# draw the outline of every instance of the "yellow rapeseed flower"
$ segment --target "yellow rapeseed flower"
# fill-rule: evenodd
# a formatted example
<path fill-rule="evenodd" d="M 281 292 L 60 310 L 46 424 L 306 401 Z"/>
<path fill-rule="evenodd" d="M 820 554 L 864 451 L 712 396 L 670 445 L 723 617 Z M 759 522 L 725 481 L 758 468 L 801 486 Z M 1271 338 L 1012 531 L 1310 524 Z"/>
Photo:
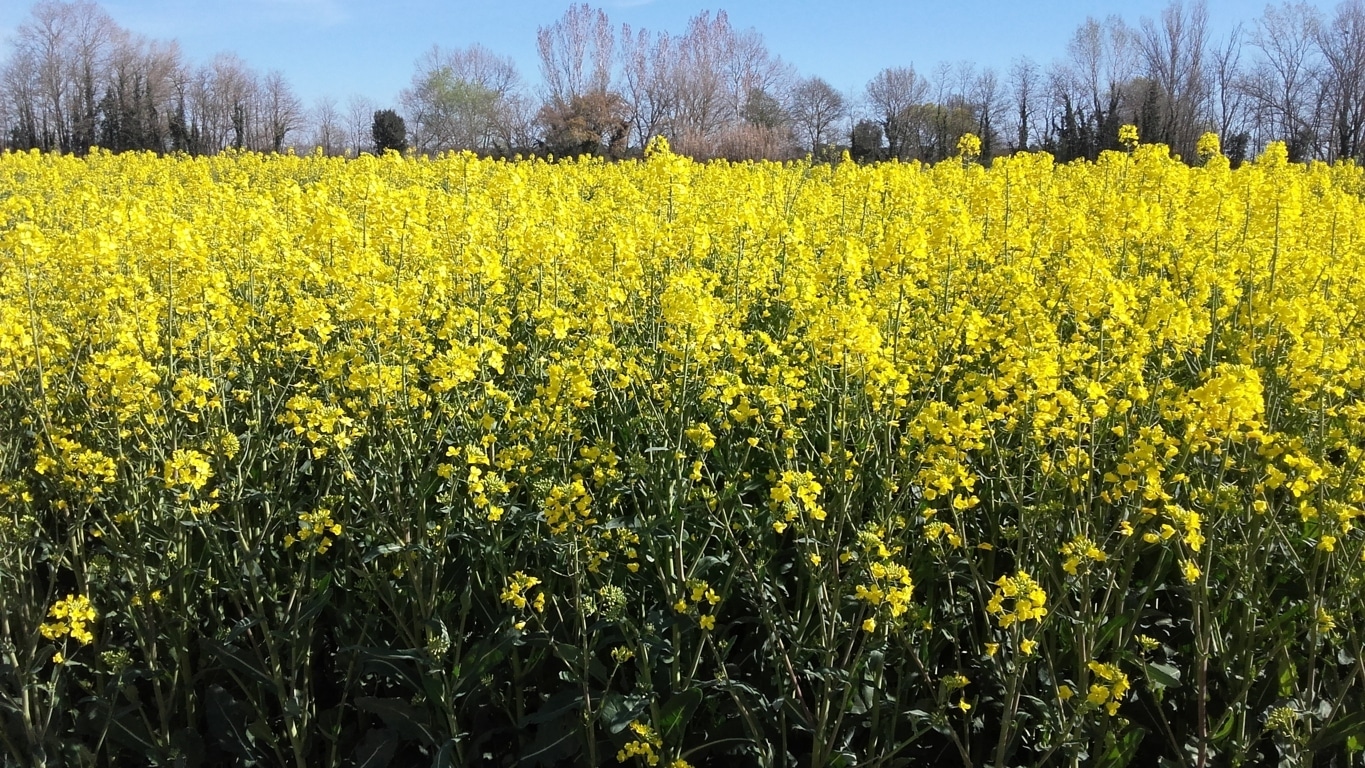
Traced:
<path fill-rule="evenodd" d="M 69 594 L 64 598 L 59 600 L 49 609 L 48 615 L 52 620 L 39 626 L 40 633 L 47 639 L 54 640 L 69 636 L 83 645 L 91 643 L 95 638 L 89 628 L 97 619 L 97 614 L 88 597 Z"/>

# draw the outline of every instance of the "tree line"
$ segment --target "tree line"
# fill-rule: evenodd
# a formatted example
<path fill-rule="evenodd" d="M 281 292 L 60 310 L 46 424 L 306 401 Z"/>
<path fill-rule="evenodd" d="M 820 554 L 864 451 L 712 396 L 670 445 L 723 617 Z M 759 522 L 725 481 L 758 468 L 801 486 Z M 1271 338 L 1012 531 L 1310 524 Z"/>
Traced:
<path fill-rule="evenodd" d="M 94 145 L 114 150 L 180 151 L 205 155 L 232 148 L 279 152 L 305 125 L 305 109 L 281 72 L 256 73 L 237 56 L 225 53 L 198 67 L 188 63 L 175 42 L 151 40 L 120 28 L 102 8 L 91 2 L 42 1 L 33 6 L 28 20 L 17 30 L 10 53 L 0 66 L 0 140 L 6 147 L 82 153 Z"/>
<path fill-rule="evenodd" d="M 1197 137 L 1210 129 L 1223 137 L 1224 151 L 1237 163 L 1273 140 L 1284 140 L 1294 160 L 1365 158 L 1365 0 L 1347 0 L 1327 14 L 1306 3 L 1282 3 L 1215 38 L 1205 3 L 1174 0 L 1154 19 L 1088 18 L 1076 28 L 1063 54 L 1045 66 L 1021 57 L 1004 72 L 963 61 L 921 71 L 908 64 L 884 68 L 857 92 L 842 92 L 817 75 L 803 75 L 768 48 L 758 30 L 733 28 L 724 11 L 699 13 L 679 33 L 615 26 L 603 10 L 579 3 L 537 32 L 539 82 L 527 83 L 512 60 L 479 45 L 454 50 L 435 46 L 417 59 L 409 86 L 387 107 L 355 94 L 343 105 L 327 96 L 306 108 L 281 72 L 258 73 L 230 52 L 198 66 L 186 60 L 175 41 L 150 40 L 121 28 L 100 6 L 88 0 L 40 0 L 18 30 L 0 67 L 0 148 L 82 152 L 90 147 L 209 154 L 232 148 L 275 152 L 291 148 L 341 155 L 394 147 L 426 153 L 468 149 L 479 153 L 632 156 L 655 135 L 666 136 L 675 151 L 700 158 L 783 159 L 803 156 L 936 161 L 952 155 L 963 133 L 980 136 L 983 158 L 1025 150 L 1047 150 L 1064 162 L 1118 148 L 1118 126 L 1136 124 L 1144 140 L 1165 143 L 1183 157 L 1194 157 Z"/>

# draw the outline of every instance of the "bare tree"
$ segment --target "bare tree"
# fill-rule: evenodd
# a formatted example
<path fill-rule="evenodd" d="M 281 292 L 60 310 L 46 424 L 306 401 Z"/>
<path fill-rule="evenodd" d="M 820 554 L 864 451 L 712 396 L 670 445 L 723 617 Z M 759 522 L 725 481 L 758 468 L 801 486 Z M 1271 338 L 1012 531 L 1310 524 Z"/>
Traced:
<path fill-rule="evenodd" d="M 482 46 L 476 46 L 447 52 L 436 46 L 420 59 L 410 87 L 399 97 L 407 113 L 412 144 L 421 152 L 436 152 L 452 149 L 492 150 L 504 132 L 497 124 L 507 113 L 500 103 L 514 94 L 519 84 L 519 77 L 512 59 L 498 56 Z"/>
<path fill-rule="evenodd" d="M 1245 130 L 1246 111 L 1245 106 L 1246 99 L 1242 83 L 1241 57 L 1243 33 L 1240 23 L 1231 30 L 1221 44 L 1211 50 L 1208 73 L 1208 82 L 1210 90 L 1208 120 L 1222 139 L 1225 152 L 1236 161 L 1240 161 L 1245 152 L 1249 135 Z"/>
<path fill-rule="evenodd" d="M 66 7 L 58 3 L 50 2 L 34 5 L 30 22 L 19 27 L 17 34 L 20 48 L 31 57 L 35 65 L 36 85 L 41 126 L 42 144 L 43 149 L 70 149 L 71 131 L 68 119 L 72 87 L 67 77 L 68 65 L 65 59 L 65 51 L 71 34 L 68 29 Z"/>
<path fill-rule="evenodd" d="M 1094 157 L 1098 151 L 1096 129 L 1087 106 L 1089 101 L 1083 77 L 1077 75 L 1073 65 L 1060 61 L 1054 61 L 1045 72 L 1045 119 L 1040 122 L 1040 146 L 1056 155 L 1059 160 L 1067 161 L 1083 157 Z"/>
<path fill-rule="evenodd" d="M 989 161 L 998 147 L 997 128 L 1003 124 L 1003 114 L 1005 110 L 1005 94 L 996 71 L 992 68 L 987 68 L 976 74 L 971 81 L 967 95 L 972 109 L 975 113 L 977 124 L 975 132 L 982 142 L 981 155 L 983 161 Z"/>
<path fill-rule="evenodd" d="M 177 85 L 185 81 L 179 48 L 174 42 L 153 42 L 122 29 L 95 3 L 43 0 L 32 7 L 29 19 L 16 30 L 10 57 L 0 65 L 0 103 L 7 135 L 15 146 L 82 152 L 97 144 L 114 150 L 133 149 L 165 150 L 180 92 Z"/>
<path fill-rule="evenodd" d="M 1269 6 L 1257 21 L 1250 42 L 1261 53 L 1249 75 L 1243 80 L 1243 90 L 1253 103 L 1260 143 L 1272 138 L 1285 139 L 1294 159 L 1317 155 L 1319 141 L 1318 104 L 1320 99 L 1317 46 L 1321 17 L 1316 8 L 1305 3 Z"/>
<path fill-rule="evenodd" d="M 1137 42 L 1146 76 L 1156 85 L 1161 101 L 1159 135 L 1148 137 L 1166 143 L 1183 156 L 1193 156 L 1195 142 L 1200 132 L 1199 119 L 1209 92 L 1206 67 L 1209 37 L 1207 8 L 1203 0 L 1196 0 L 1187 10 L 1181 0 L 1174 0 L 1163 10 L 1159 23 L 1151 18 L 1143 18 Z"/>
<path fill-rule="evenodd" d="M 729 107 L 737 121 L 755 122 L 752 117 L 761 105 L 753 103 L 767 97 L 776 102 L 776 95 L 788 92 L 796 78 L 794 68 L 770 53 L 761 35 L 751 28 L 741 31 L 731 30 L 726 45 L 729 54 L 724 60 L 725 81 Z"/>
<path fill-rule="evenodd" d="M 672 88 L 675 97 L 666 100 L 673 111 L 670 128 L 676 150 L 690 155 L 709 156 L 719 150 L 724 133 L 743 130 L 726 146 L 742 148 L 734 154 L 739 157 L 755 147 L 781 147 L 784 155 L 791 151 L 791 135 L 780 96 L 787 94 L 795 77 L 793 68 L 768 50 L 761 35 L 752 29 L 736 31 L 724 11 L 714 14 L 702 13 L 690 19 L 686 34 L 672 46 L 673 67 L 657 70 L 664 75 L 656 81 L 660 88 Z"/>
<path fill-rule="evenodd" d="M 330 96 L 322 96 L 315 101 L 309 112 L 309 120 L 312 130 L 310 142 L 313 147 L 321 149 L 324 154 L 331 156 L 342 154 L 345 144 L 345 132 L 336 99 Z"/>
<path fill-rule="evenodd" d="M 19 136 L 17 113 L 12 95 L 0 95 L 0 151 L 9 149 Z M 4 94 L 8 87 L 9 61 L 0 64 L 0 94 Z"/>
<path fill-rule="evenodd" d="M 165 107 L 164 99 L 168 92 L 165 88 L 157 87 L 158 74 L 153 71 L 157 60 L 144 39 L 124 33 L 119 36 L 109 57 L 106 78 L 102 85 L 103 93 L 98 103 L 98 122 L 95 139 L 99 145 L 115 151 L 134 149 L 164 150 L 165 124 L 161 118 Z"/>
<path fill-rule="evenodd" d="M 1105 37 L 1100 23 L 1092 17 L 1088 17 L 1075 31 L 1067 46 L 1068 59 L 1076 81 L 1082 88 L 1083 96 L 1094 103 L 1096 109 L 1100 109 L 1104 99 L 1104 91 L 1101 84 L 1103 73 Z"/>
<path fill-rule="evenodd" d="M 866 86 L 866 95 L 869 109 L 873 117 L 882 127 L 887 143 L 887 152 L 891 158 L 909 158 L 911 138 L 907 123 L 911 108 L 924 102 L 929 90 L 929 83 L 918 75 L 912 67 L 895 67 L 881 70 Z"/>
<path fill-rule="evenodd" d="M 932 92 L 931 105 L 923 105 L 913 113 L 919 117 L 909 123 L 916 128 L 919 148 L 914 155 L 919 159 L 931 162 L 944 158 L 949 154 L 952 108 L 962 106 L 962 85 L 971 78 L 971 70 L 975 67 L 969 62 L 963 61 L 955 65 L 944 60 L 936 64 L 930 79 Z"/>
<path fill-rule="evenodd" d="M 590 93 L 606 92 L 610 89 L 614 44 L 614 35 L 607 15 L 601 10 L 583 3 L 570 6 L 563 16 L 552 25 L 538 28 L 537 42 L 541 71 L 547 94 L 547 101 L 559 105 L 568 104 L 573 98 Z"/>
<path fill-rule="evenodd" d="M 1094 134 L 1095 148 L 1116 147 L 1118 126 L 1131 117 L 1131 106 L 1125 103 L 1125 95 L 1136 68 L 1134 57 L 1137 35 L 1120 17 L 1111 15 L 1101 23 L 1090 16 L 1078 27 L 1068 45 L 1068 57 L 1074 85 L 1078 89 L 1073 93 L 1080 120 L 1089 124 L 1088 130 Z"/>
<path fill-rule="evenodd" d="M 707 11 L 692 18 L 678 48 L 676 59 L 679 70 L 677 79 L 678 101 L 675 125 L 675 143 L 681 151 L 695 153 L 702 151 L 732 116 L 726 114 L 727 100 L 725 89 L 725 63 L 730 53 L 732 33 L 726 14 L 722 11 L 713 17 Z"/>
<path fill-rule="evenodd" d="M 16 146 L 81 153 L 96 145 L 116 151 L 131 150 L 216 152 L 228 147 L 276 152 L 284 147 L 290 133 L 302 125 L 303 109 L 281 73 L 273 72 L 261 79 L 239 57 L 226 53 L 197 68 L 187 67 L 175 41 L 153 41 L 122 29 L 98 5 L 87 1 L 41 0 L 32 7 L 29 19 L 18 28 L 9 57 L 0 64 L 0 128 Z"/>
<path fill-rule="evenodd" d="M 148 148 L 163 151 L 168 148 L 172 122 L 177 112 L 177 102 L 178 84 L 182 79 L 185 66 L 179 44 L 174 41 L 153 41 L 147 43 L 143 50 L 144 94 L 150 106 L 147 117 L 150 134 Z"/>
<path fill-rule="evenodd" d="M 219 133 L 226 135 L 226 129 L 222 127 L 223 120 L 215 113 L 213 72 L 208 66 L 200 66 L 185 74 L 181 87 L 184 97 L 184 117 L 186 150 L 193 154 L 217 152 L 225 141 Z"/>
<path fill-rule="evenodd" d="M 33 146 L 66 151 L 84 151 L 95 143 L 98 112 L 98 86 L 103 81 L 116 41 L 123 33 L 104 11 L 92 2 L 59 2 L 55 0 L 42 0 L 32 7 L 29 19 L 16 29 L 14 58 L 7 80 L 26 79 L 19 90 L 28 101 L 19 112 L 28 114 L 25 119 Z"/>
<path fill-rule="evenodd" d="M 302 104 L 280 72 L 272 70 L 264 77 L 259 95 L 261 128 L 264 134 L 263 141 L 256 148 L 263 149 L 268 145 L 269 150 L 277 153 L 282 151 L 288 134 L 302 128 L 304 115 Z"/>
<path fill-rule="evenodd" d="M 372 100 L 360 94 L 353 94 L 348 98 L 345 116 L 345 122 L 347 134 L 348 152 L 352 155 L 357 155 L 373 146 L 372 131 L 375 112 L 379 110 L 377 104 Z"/>
<path fill-rule="evenodd" d="M 679 104 L 679 75 L 675 61 L 677 41 L 665 32 L 652 34 L 647 29 L 633 30 L 627 25 L 623 25 L 620 36 L 622 89 L 630 114 L 636 145 L 643 147 L 653 136 L 671 133 Z"/>
<path fill-rule="evenodd" d="M 1327 159 L 1361 158 L 1363 149 L 1362 141 L 1365 137 L 1365 0 L 1347 0 L 1338 5 L 1330 24 L 1320 25 L 1317 29 L 1316 39 L 1324 64 L 1321 74 L 1325 99 L 1326 119 L 1330 121 L 1330 139 L 1327 146 Z"/>
<path fill-rule="evenodd" d="M 800 81 L 791 92 L 789 109 L 793 124 L 804 140 L 805 147 L 817 155 L 830 139 L 847 110 L 843 95 L 826 81 L 818 77 L 810 77 Z"/>
<path fill-rule="evenodd" d="M 514 92 L 499 101 L 497 106 L 498 112 L 494 125 L 496 135 L 494 146 L 499 151 L 510 153 L 530 149 L 538 138 L 537 111 L 534 101 L 523 92 Z"/>
<path fill-rule="evenodd" d="M 4 133 L 9 145 L 17 149 L 36 149 L 49 143 L 43 127 L 41 93 L 38 79 L 39 59 L 30 51 L 19 49 L 6 63 L 0 74 L 0 83 L 3 87 L 5 110 L 8 130 Z"/>
<path fill-rule="evenodd" d="M 1012 151 L 1029 151 L 1034 137 L 1036 116 L 1039 109 L 1038 101 L 1041 89 L 1039 67 L 1031 59 L 1024 57 L 1015 61 L 1011 66 L 1009 84 L 1013 100 L 1013 112 Z"/>
<path fill-rule="evenodd" d="M 237 54 L 219 53 L 203 71 L 202 82 L 204 88 L 202 120 L 209 153 L 229 148 L 251 149 L 255 139 L 256 104 L 254 99 L 257 89 L 256 75 Z"/>
<path fill-rule="evenodd" d="M 220 53 L 208 64 L 194 70 L 183 78 L 177 88 L 184 105 L 183 116 L 177 114 L 177 119 L 183 126 L 185 148 L 192 153 L 215 153 L 228 148 L 247 149 L 269 149 L 268 132 L 262 130 L 260 122 L 262 109 L 259 83 L 256 75 L 236 54 Z"/>
<path fill-rule="evenodd" d="M 98 126 L 98 90 L 101 82 L 105 81 L 110 59 L 117 45 L 127 36 L 101 8 L 93 3 L 82 2 L 64 7 L 71 25 L 69 57 L 70 78 L 74 85 L 75 100 L 73 105 L 72 150 L 84 151 L 96 143 L 96 133 Z"/>

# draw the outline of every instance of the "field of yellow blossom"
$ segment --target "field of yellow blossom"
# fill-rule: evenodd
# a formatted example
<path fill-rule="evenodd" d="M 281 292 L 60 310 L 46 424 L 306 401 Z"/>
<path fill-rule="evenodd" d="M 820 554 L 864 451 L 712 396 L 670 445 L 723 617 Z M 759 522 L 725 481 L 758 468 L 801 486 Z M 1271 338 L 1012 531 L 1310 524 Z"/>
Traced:
<path fill-rule="evenodd" d="M 1234 171 L 1210 134 L 1190 165 L 1129 135 L 1129 150 L 1063 166 L 1041 153 L 975 163 L 971 141 L 943 164 L 697 164 L 656 141 L 641 162 L 262 156 L 0 155 L 0 744 L 6 765 L 378 765 L 885 766 L 1362 765 L 1365 745 L 1365 171 L 1352 165 L 1290 164 L 1281 144 Z"/>

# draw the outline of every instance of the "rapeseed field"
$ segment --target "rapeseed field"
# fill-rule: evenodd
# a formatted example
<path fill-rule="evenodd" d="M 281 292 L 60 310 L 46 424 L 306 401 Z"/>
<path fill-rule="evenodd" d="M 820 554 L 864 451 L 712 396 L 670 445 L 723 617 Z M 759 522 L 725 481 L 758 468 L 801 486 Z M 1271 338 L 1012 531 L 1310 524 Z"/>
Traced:
<path fill-rule="evenodd" d="M 640 162 L 305 156 L 0 155 L 0 740 L 8 762 L 39 765 L 695 765 L 1196 765 L 1360 763 L 1365 740 L 1365 474 L 1365 173 L 1356 165 L 1292 164 L 1281 143 L 1234 170 L 1209 134 L 1189 165 L 1127 133 L 1128 150 L 1062 166 L 1044 153 L 974 162 L 979 142 L 940 164 L 693 163 L 657 139 Z"/>

